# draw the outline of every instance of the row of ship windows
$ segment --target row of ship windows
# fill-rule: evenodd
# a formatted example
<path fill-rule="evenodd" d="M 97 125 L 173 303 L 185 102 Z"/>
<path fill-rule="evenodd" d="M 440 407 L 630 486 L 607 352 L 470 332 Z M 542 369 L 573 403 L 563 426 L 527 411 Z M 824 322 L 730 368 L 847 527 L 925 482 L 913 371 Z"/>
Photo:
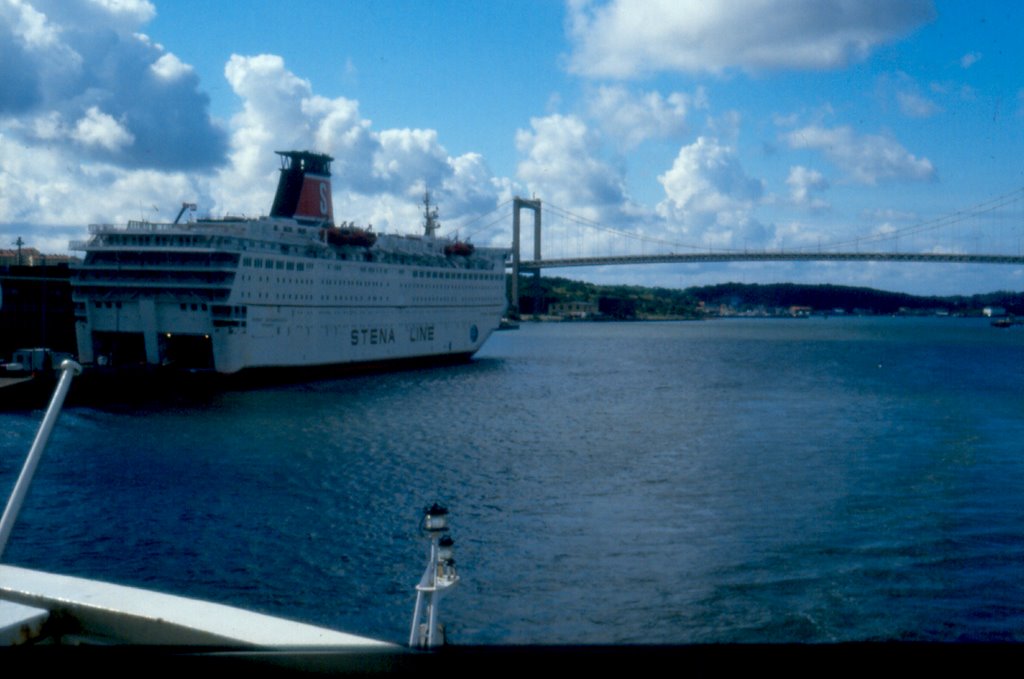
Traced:
<path fill-rule="evenodd" d="M 270 300 L 309 301 L 313 300 L 313 295 L 304 294 L 268 293 L 257 293 L 243 292 L 242 297 L 247 299 Z"/>
<path fill-rule="evenodd" d="M 242 266 L 251 266 L 254 268 L 262 268 L 284 270 L 290 270 L 304 271 L 307 263 L 269 259 L 265 260 L 258 258 L 242 257 Z M 311 262 L 307 268 L 312 269 L 315 267 Z"/>
<path fill-rule="evenodd" d="M 494 301 L 493 297 L 437 296 L 412 297 L 412 304 L 437 303 L 457 304 L 478 303 L 490 303 Z M 256 293 L 244 292 L 241 297 L 246 300 L 281 301 L 313 301 L 313 295 L 284 294 L 280 293 Z M 320 295 L 320 302 L 338 302 L 379 303 L 394 302 L 385 297 L 373 295 L 364 296 L 354 295 Z"/>
<path fill-rule="evenodd" d="M 254 268 L 262 268 L 292 271 L 314 270 L 317 265 L 311 262 L 297 262 L 281 260 L 242 257 L 242 265 Z M 434 278 L 462 280 L 498 280 L 504 277 L 502 273 L 486 273 L 439 271 L 420 271 L 415 269 L 410 272 L 414 278 Z M 395 270 L 384 267 L 362 266 L 358 269 L 362 273 L 380 274 L 389 273 L 394 273 Z M 322 264 L 329 270 L 343 271 L 342 265 L 332 264 Z M 397 274 L 405 275 L 405 269 L 398 269 Z"/>
<path fill-rule="evenodd" d="M 273 301 L 313 301 L 313 295 L 284 294 L 280 293 L 258 293 L 242 292 L 243 299 Z M 348 302 L 377 302 L 379 303 L 387 301 L 385 297 L 371 296 L 339 296 L 321 295 L 321 301 Z"/>
<path fill-rule="evenodd" d="M 390 287 L 390 283 L 378 281 L 363 281 L 341 280 L 326 280 L 323 284 L 330 285 L 339 285 L 346 284 L 361 287 Z M 313 279 L 304 278 L 300 279 L 275 277 L 274 282 L 279 283 L 292 284 L 296 283 L 313 284 Z M 271 282 L 270 276 L 260 276 L 244 275 L 242 281 Z"/>
<path fill-rule="evenodd" d="M 214 317 L 234 317 L 243 318 L 247 316 L 247 306 L 213 305 L 211 310 Z"/>
<path fill-rule="evenodd" d="M 180 303 L 180 310 L 185 311 L 191 310 L 192 311 L 208 311 L 208 305 L 204 303 Z M 120 309 L 122 308 L 122 302 L 118 301 L 114 302 L 106 301 L 93 301 L 94 308 L 105 308 L 109 309 L 113 308 Z"/>
<path fill-rule="evenodd" d="M 367 281 L 347 279 L 328 279 L 322 282 L 325 285 L 332 285 L 336 286 L 347 285 L 361 287 L 391 287 L 390 282 L 378 281 Z M 274 282 L 279 283 L 292 284 L 297 283 L 312 284 L 314 279 L 304 278 L 299 279 L 293 278 L 287 278 L 275 277 Z M 244 275 L 242 281 L 271 282 L 270 276 L 260 276 Z M 438 284 L 404 283 L 400 287 L 404 288 L 445 287 Z"/>
<path fill-rule="evenodd" d="M 504 274 L 463 272 L 433 271 L 418 271 L 414 270 L 412 274 L 414 278 L 433 278 L 461 280 L 497 280 L 503 277 Z"/>
<path fill-rule="evenodd" d="M 412 304 L 443 304 L 464 306 L 464 305 L 477 303 L 488 304 L 493 304 L 494 300 L 492 297 L 478 298 L 459 296 L 439 296 L 429 297 L 431 296 L 417 297 L 412 297 Z"/>
<path fill-rule="evenodd" d="M 323 280 L 323 285 L 334 286 L 377 287 L 391 287 L 391 282 L 366 280 L 336 279 Z M 277 277 L 272 280 L 279 284 L 312 284 L 314 280 L 306 278 L 285 278 Z M 420 289 L 427 287 L 435 288 L 452 287 L 441 284 L 404 283 L 399 287 Z M 244 275 L 242 281 L 271 282 L 271 276 L 260 276 Z"/>
<path fill-rule="evenodd" d="M 208 246 L 212 244 L 219 244 L 225 242 L 229 243 L 234 239 L 229 239 L 201 236 L 165 236 L 118 234 L 107 234 L 104 239 L 104 243 L 110 245 L 155 246 Z"/>
<path fill-rule="evenodd" d="M 271 259 L 266 259 L 247 257 L 242 257 L 242 266 L 250 266 L 253 268 L 261 268 L 283 270 L 295 270 L 300 271 L 317 269 L 317 264 L 314 262 L 299 262 Z M 385 273 L 384 267 L 365 267 L 360 267 L 360 272 L 365 273 Z M 326 267 L 327 270 L 342 270 L 342 265 L 322 264 L 321 267 Z M 347 255 L 343 253 L 340 258 L 347 260 Z M 404 274 L 404 269 L 399 269 L 398 274 Z"/>
<path fill-rule="evenodd" d="M 242 257 L 242 266 L 251 266 L 255 268 L 281 268 L 282 260 Z M 337 255 L 342 260 L 349 261 L 372 261 L 373 257 L 367 250 L 353 253 L 342 252 Z M 284 262 L 288 270 L 294 267 L 302 271 L 304 266 L 306 270 L 313 270 L 318 266 L 313 262 Z M 285 254 L 293 253 L 300 254 L 300 249 L 282 244 L 279 249 Z M 321 264 L 329 269 L 333 266 L 329 264 Z M 338 265 L 333 265 L 335 269 L 339 269 Z"/>

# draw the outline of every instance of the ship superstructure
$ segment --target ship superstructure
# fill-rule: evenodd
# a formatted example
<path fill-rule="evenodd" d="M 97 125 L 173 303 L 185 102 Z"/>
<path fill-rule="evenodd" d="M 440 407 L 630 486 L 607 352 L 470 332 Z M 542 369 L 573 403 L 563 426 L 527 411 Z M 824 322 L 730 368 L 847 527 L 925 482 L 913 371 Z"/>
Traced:
<path fill-rule="evenodd" d="M 305 151 L 279 152 L 283 165 L 270 216 L 253 219 L 231 217 L 182 221 L 187 203 L 173 224 L 133 221 L 124 226 L 90 225 L 88 241 L 71 244 L 86 255 L 71 277 L 80 362 L 111 367 L 158 366 L 233 374 L 247 368 L 310 367 L 425 359 L 469 358 L 498 325 L 506 307 L 504 264 L 507 251 L 435 237 L 429 227 L 425 236 L 380 234 L 350 223 L 334 224 L 330 180 L 331 156 Z M 436 215 L 426 198 L 426 226 L 436 225 Z"/>

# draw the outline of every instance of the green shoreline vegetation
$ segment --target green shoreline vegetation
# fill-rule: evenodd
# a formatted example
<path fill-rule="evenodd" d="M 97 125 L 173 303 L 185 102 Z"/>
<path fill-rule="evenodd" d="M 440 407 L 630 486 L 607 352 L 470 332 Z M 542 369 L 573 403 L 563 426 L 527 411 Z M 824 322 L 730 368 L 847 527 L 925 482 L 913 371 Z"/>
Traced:
<path fill-rule="evenodd" d="M 987 308 L 992 315 L 1024 315 L 1024 292 L 1001 291 L 967 296 L 921 296 L 857 287 L 830 285 L 728 283 L 679 289 L 622 285 L 601 285 L 557 277 L 541 277 L 539 294 L 534 294 L 534 279 L 530 276 L 520 276 L 520 315 L 534 315 L 535 298 L 539 303 L 538 315 L 567 316 L 620 320 L 696 319 L 725 316 L 804 316 L 813 314 L 982 316 Z M 570 313 L 564 312 L 569 304 L 582 311 Z"/>

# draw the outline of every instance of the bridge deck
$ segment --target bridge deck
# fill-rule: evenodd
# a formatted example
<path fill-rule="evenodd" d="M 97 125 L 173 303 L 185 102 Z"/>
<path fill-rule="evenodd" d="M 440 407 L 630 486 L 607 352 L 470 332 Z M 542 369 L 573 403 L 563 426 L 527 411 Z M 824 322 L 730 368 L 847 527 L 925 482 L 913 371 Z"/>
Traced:
<path fill-rule="evenodd" d="M 519 261 L 520 270 L 535 270 L 543 268 L 559 268 L 652 263 L 691 263 L 779 261 L 871 261 L 994 264 L 1024 264 L 1024 255 L 987 255 L 956 253 L 838 253 L 823 252 L 809 253 L 763 252 L 759 253 L 732 252 L 728 253 L 698 253 L 568 258 Z"/>

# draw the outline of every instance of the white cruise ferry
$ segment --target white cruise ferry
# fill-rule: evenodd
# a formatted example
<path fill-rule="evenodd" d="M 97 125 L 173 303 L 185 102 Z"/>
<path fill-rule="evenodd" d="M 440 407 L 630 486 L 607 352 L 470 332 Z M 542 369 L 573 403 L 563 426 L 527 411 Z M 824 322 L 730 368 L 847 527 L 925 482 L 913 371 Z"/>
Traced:
<path fill-rule="evenodd" d="M 280 179 L 270 216 L 253 219 L 229 217 L 182 222 L 187 203 L 173 223 L 130 222 L 125 226 L 89 225 L 90 239 L 70 245 L 86 254 L 71 276 L 79 358 L 83 363 L 113 368 L 153 366 L 233 374 L 251 368 L 290 368 L 469 359 L 499 324 L 507 305 L 504 266 L 507 251 L 436 237 L 437 213 L 425 195 L 424 235 L 386 235 L 345 223 L 334 225 L 330 181 L 331 156 L 305 151 L 283 152 Z"/>

